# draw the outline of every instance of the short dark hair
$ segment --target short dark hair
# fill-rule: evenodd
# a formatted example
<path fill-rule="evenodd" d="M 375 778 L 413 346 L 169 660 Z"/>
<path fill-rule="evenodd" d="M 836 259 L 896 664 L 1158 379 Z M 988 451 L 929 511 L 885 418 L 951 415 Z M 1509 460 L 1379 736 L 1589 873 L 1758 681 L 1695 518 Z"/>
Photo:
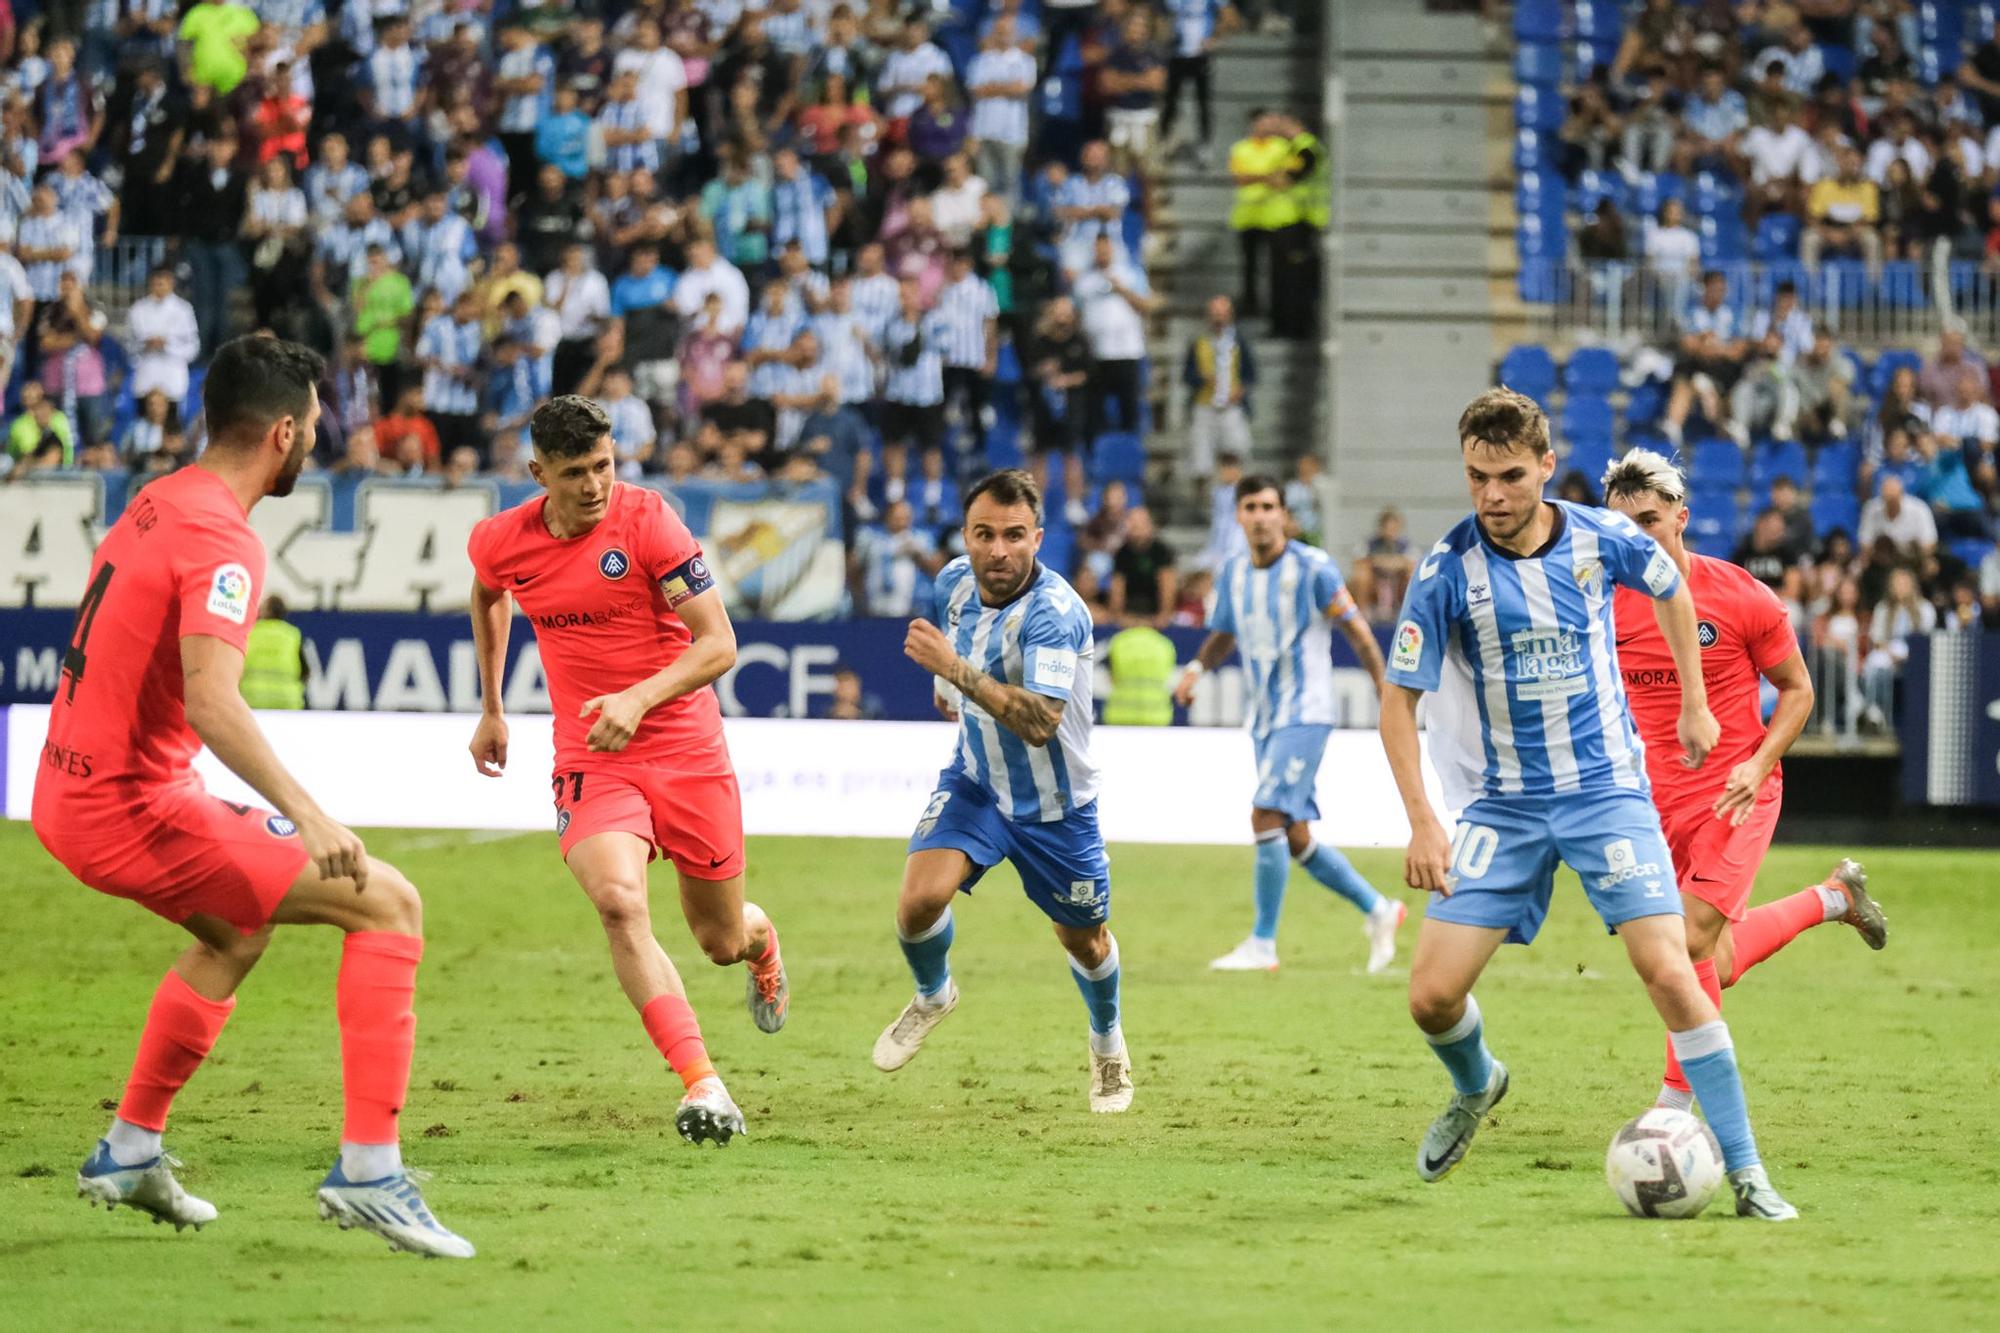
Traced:
<path fill-rule="evenodd" d="M 575 458 L 590 453 L 611 431 L 611 424 L 607 414 L 593 400 L 570 393 L 552 398 L 537 408 L 531 417 L 530 429 L 533 448 L 538 454 L 558 458 Z"/>
<path fill-rule="evenodd" d="M 1023 504 L 1029 505 L 1038 526 L 1043 522 L 1043 499 L 1041 491 L 1031 474 L 1021 469 L 1001 469 L 986 474 L 965 492 L 963 504 L 965 514 L 969 515 L 973 503 L 982 496 L 989 495 L 998 503 L 1004 506 Z"/>
<path fill-rule="evenodd" d="M 1234 489 L 1235 500 L 1240 504 L 1243 500 L 1267 490 L 1276 491 L 1280 508 L 1288 508 L 1285 503 L 1283 487 L 1274 476 L 1263 473 L 1250 473 L 1239 479 Z"/>
<path fill-rule="evenodd" d="M 303 422 L 315 390 L 324 373 L 325 363 L 319 354 L 300 344 L 264 335 L 250 334 L 225 342 L 212 359 L 202 398 L 210 441 L 226 445 L 237 437 L 261 434 L 286 415 Z"/>
<path fill-rule="evenodd" d="M 1534 399 L 1502 387 L 1488 390 L 1473 400 L 1461 415 L 1458 426 L 1461 447 L 1474 442 L 1496 448 L 1525 447 L 1538 458 L 1550 452 L 1549 431 L 1547 417 Z"/>

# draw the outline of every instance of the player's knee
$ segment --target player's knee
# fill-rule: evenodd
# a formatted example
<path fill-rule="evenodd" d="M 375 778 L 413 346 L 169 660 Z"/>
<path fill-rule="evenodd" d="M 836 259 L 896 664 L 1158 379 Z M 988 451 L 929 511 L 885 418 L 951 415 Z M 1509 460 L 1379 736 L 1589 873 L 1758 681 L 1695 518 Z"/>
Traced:
<path fill-rule="evenodd" d="M 640 880 L 609 879 L 589 886 L 588 892 L 607 934 L 616 935 L 635 932 L 650 932 L 649 906 L 646 885 Z"/>
<path fill-rule="evenodd" d="M 698 945 L 709 960 L 717 966 L 728 966 L 742 961 L 748 947 L 748 930 L 739 920 L 732 925 L 725 923 L 704 923 L 694 926 L 692 931 Z"/>
<path fill-rule="evenodd" d="M 371 859 L 367 884 L 358 900 L 370 917 L 366 928 L 410 935 L 422 935 L 422 902 L 418 891 L 408 878 L 393 866 Z"/>
<path fill-rule="evenodd" d="M 204 940 L 201 946 L 222 962 L 232 967 L 239 973 L 247 973 L 261 957 L 271 938 L 274 927 L 268 925 L 248 935 L 232 933 L 230 938 L 215 941 Z"/>
<path fill-rule="evenodd" d="M 1465 997 L 1453 990 L 1413 976 L 1409 994 L 1409 1012 L 1417 1025 L 1426 1032 L 1439 1032 L 1447 1030 L 1463 1016 Z"/>

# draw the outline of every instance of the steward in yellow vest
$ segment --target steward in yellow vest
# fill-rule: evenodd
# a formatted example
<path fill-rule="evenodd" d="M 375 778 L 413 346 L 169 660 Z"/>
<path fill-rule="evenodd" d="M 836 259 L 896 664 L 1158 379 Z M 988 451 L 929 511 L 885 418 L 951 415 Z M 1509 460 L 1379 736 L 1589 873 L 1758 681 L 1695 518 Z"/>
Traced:
<path fill-rule="evenodd" d="M 254 709 L 299 710 L 305 707 L 304 685 L 305 667 L 302 633 L 285 619 L 286 607 L 276 595 L 267 597 L 259 617 L 249 631 L 240 690 L 246 702 Z"/>
<path fill-rule="evenodd" d="M 1104 707 L 1102 722 L 1107 725 L 1138 726 L 1168 726 L 1173 721 L 1172 681 L 1177 663 L 1177 651 L 1169 638 L 1152 627 L 1138 626 L 1125 629 L 1111 638 L 1106 652 L 1113 687 Z"/>

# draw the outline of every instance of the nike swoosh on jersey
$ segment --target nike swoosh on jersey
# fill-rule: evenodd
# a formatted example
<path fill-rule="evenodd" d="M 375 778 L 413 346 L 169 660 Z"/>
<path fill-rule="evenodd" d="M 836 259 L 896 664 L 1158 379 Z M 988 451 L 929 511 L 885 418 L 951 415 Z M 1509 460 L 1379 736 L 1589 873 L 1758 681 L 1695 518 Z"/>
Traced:
<path fill-rule="evenodd" d="M 522 586 L 528 584 L 535 576 L 531 575 L 529 576 L 514 576 L 513 582 L 517 586 Z"/>

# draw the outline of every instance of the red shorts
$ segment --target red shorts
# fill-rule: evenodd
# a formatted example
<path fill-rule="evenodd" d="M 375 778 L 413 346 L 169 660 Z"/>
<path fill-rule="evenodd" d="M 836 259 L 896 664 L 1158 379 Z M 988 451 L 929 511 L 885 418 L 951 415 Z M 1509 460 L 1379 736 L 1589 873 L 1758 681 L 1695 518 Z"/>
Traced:
<path fill-rule="evenodd" d="M 1783 777 L 1774 773 L 1759 790 L 1749 818 L 1739 827 L 1715 815 L 1707 805 L 1663 813 L 1663 828 L 1677 870 L 1682 894 L 1709 903 L 1733 923 L 1744 917 L 1763 860 L 1768 851 L 1782 805 Z"/>
<path fill-rule="evenodd" d="M 651 765 L 621 766 L 594 763 L 583 771 L 559 772 L 553 780 L 561 852 L 566 859 L 577 843 L 593 835 L 611 831 L 629 832 L 649 842 L 652 856 L 665 856 L 688 878 L 717 882 L 743 874 L 745 858 L 740 790 L 725 755 L 719 772 L 697 773 Z"/>
<path fill-rule="evenodd" d="M 290 821 L 264 808 L 227 803 L 207 793 L 197 782 L 143 792 L 129 806 L 109 815 L 101 805 L 80 811 L 53 803 L 35 810 L 34 827 L 46 847 L 79 881 L 100 892 L 130 900 L 177 924 L 196 914 L 214 915 L 250 935 L 264 926 L 310 860 Z"/>

